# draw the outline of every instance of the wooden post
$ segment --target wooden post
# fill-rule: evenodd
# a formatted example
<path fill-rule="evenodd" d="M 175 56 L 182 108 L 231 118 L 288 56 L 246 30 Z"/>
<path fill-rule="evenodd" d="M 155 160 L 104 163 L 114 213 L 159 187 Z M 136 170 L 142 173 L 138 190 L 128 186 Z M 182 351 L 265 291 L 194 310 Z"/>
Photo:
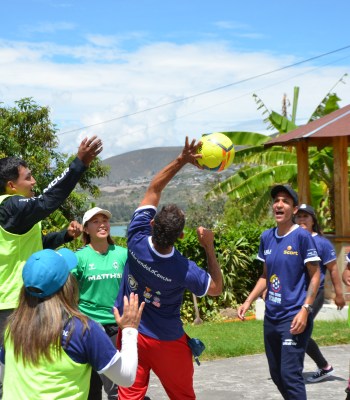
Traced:
<path fill-rule="evenodd" d="M 341 237 L 350 236 L 350 222 L 349 193 L 348 170 L 347 161 L 348 153 L 347 155 L 348 138 L 345 136 L 333 137 L 334 159 L 334 183 L 335 229 L 335 235 Z"/>
<path fill-rule="evenodd" d="M 310 188 L 309 169 L 308 150 L 308 146 L 307 142 L 303 140 L 296 143 L 297 161 L 298 168 L 297 177 L 298 188 L 299 204 L 303 203 L 310 204 L 311 198 Z"/>

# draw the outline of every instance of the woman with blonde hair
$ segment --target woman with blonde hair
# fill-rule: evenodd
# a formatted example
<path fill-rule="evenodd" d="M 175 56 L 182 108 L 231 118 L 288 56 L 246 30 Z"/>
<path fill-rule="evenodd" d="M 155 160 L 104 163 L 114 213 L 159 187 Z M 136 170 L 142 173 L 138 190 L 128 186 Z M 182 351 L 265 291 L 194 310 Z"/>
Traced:
<path fill-rule="evenodd" d="M 68 398 L 73 399 L 87 399 L 88 395 L 91 369 L 104 374 L 113 381 L 124 386 L 130 386 L 135 379 L 137 364 L 137 330 L 144 304 L 139 307 L 137 296 L 130 296 L 130 299 L 124 298 L 124 312 L 122 318 L 114 308 L 115 319 L 123 333 L 122 350 L 117 351 L 106 334 L 97 323 L 81 313 L 78 309 L 78 288 L 75 278 L 69 273 L 78 264 L 75 254 L 66 248 L 56 251 L 47 249 L 35 253 L 26 261 L 22 275 L 24 284 L 20 293 L 18 308 L 10 315 L 5 333 L 4 344 L 0 352 L 0 381 L 3 381 L 3 400 L 22 399 L 33 399 L 40 400 Z"/>

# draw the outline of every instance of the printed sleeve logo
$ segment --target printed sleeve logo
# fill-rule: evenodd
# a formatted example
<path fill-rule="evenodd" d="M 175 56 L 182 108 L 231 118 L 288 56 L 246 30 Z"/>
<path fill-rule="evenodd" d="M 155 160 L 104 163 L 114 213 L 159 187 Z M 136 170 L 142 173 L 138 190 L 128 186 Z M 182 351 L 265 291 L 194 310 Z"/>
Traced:
<path fill-rule="evenodd" d="M 316 249 L 308 249 L 307 252 L 307 258 L 319 257 L 318 256 L 318 254 Z"/>

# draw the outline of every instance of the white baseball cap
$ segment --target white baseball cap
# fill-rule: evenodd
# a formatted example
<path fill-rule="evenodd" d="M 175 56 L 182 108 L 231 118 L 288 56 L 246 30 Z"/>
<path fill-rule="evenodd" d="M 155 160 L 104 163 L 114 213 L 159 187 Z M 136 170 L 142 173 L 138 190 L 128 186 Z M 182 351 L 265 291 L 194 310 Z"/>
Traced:
<path fill-rule="evenodd" d="M 83 226 L 93 217 L 97 214 L 102 214 L 109 218 L 109 220 L 112 216 L 112 215 L 108 210 L 102 209 L 98 207 L 95 207 L 91 209 L 87 211 L 86 211 L 83 217 L 83 221 L 82 222 Z"/>

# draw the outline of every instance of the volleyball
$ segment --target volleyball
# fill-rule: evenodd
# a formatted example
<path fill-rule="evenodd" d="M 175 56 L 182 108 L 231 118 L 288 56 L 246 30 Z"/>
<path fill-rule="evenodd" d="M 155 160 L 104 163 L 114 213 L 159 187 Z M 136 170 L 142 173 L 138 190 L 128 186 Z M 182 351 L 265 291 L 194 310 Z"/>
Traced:
<path fill-rule="evenodd" d="M 215 133 L 207 134 L 203 135 L 200 140 L 202 143 L 197 152 L 202 154 L 202 158 L 197 159 L 199 165 L 205 169 L 218 172 L 226 169 L 232 164 L 234 157 L 235 152 L 233 144 L 231 140 L 227 136 L 222 133 L 217 132 Z"/>

